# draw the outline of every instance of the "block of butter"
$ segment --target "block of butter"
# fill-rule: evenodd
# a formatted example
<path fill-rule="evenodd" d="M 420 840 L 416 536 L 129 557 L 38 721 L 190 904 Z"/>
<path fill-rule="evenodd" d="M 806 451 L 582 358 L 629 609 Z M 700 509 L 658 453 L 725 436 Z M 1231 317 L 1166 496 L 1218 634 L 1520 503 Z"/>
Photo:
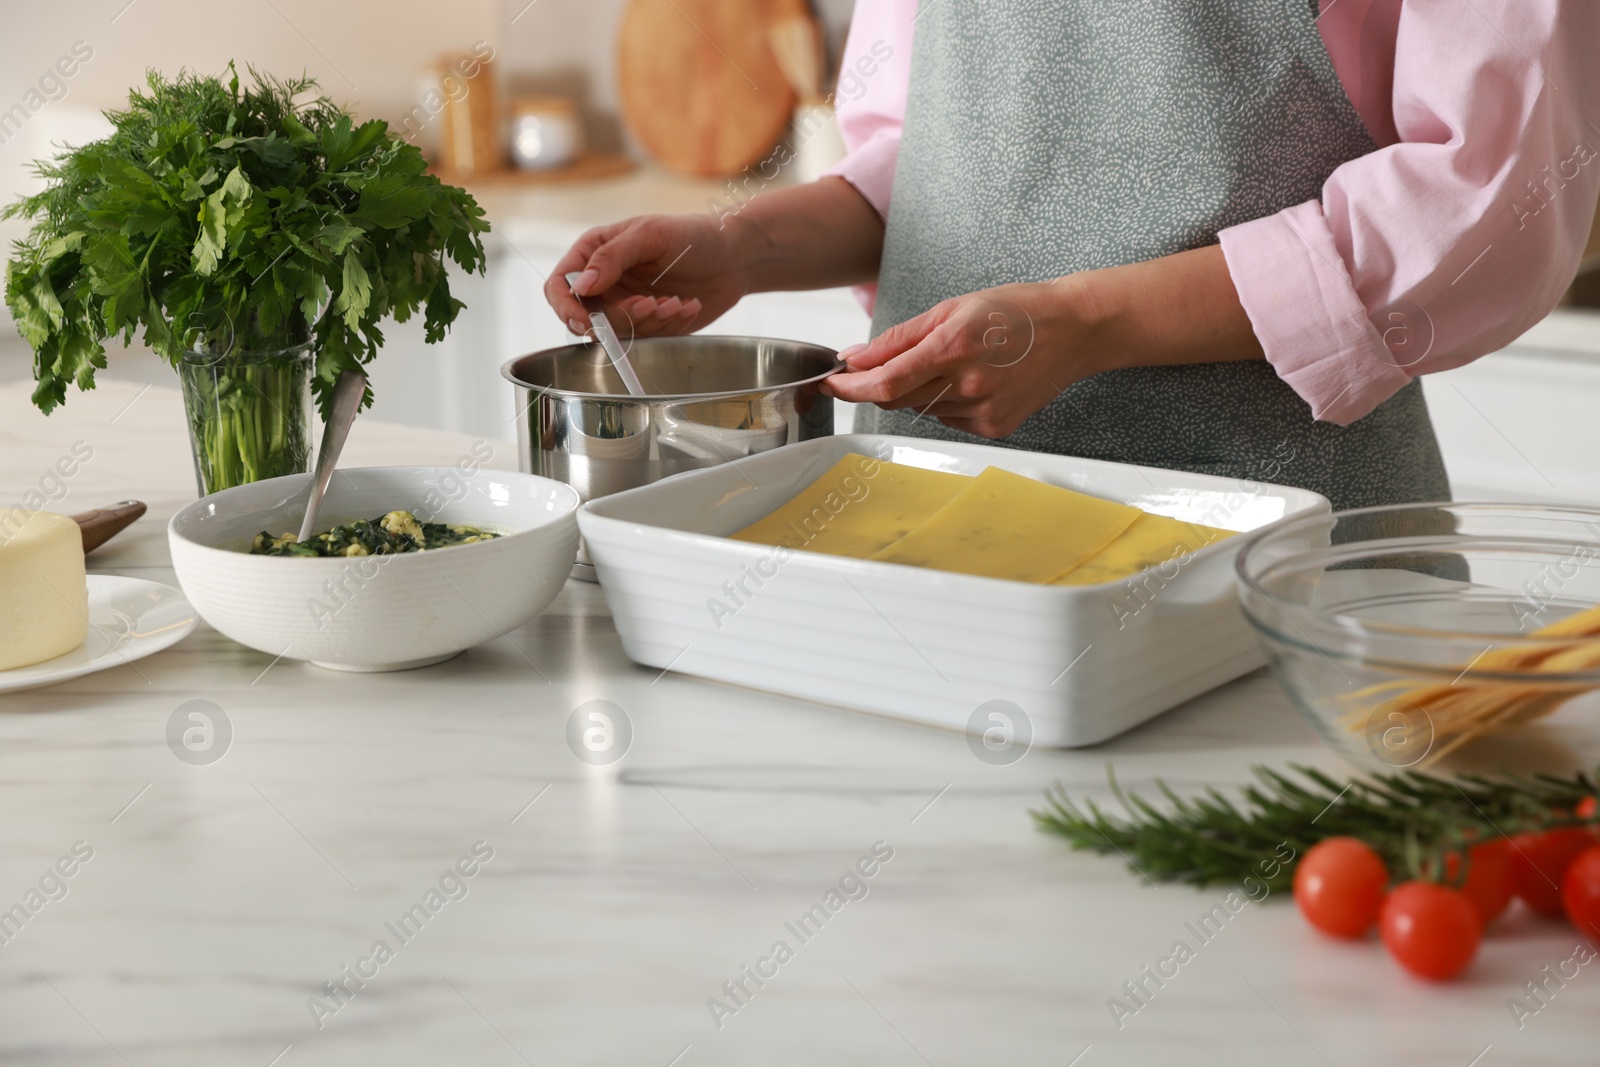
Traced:
<path fill-rule="evenodd" d="M 81 645 L 87 636 L 88 620 L 86 573 L 82 536 L 78 526 L 71 518 L 48 512 L 0 508 L 0 670 L 30 665 L 60 656 Z"/>

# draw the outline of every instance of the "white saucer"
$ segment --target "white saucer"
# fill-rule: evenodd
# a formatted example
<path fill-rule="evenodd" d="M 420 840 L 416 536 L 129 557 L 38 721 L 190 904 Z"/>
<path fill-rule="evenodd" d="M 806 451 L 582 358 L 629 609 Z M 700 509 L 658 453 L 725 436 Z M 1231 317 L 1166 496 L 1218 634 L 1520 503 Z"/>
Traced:
<path fill-rule="evenodd" d="M 193 631 L 198 617 L 180 591 L 169 586 L 137 578 L 91 574 L 87 576 L 89 628 L 85 642 L 66 654 L 37 664 L 0 671 L 0 693 L 45 686 L 127 663 L 166 649 Z"/>

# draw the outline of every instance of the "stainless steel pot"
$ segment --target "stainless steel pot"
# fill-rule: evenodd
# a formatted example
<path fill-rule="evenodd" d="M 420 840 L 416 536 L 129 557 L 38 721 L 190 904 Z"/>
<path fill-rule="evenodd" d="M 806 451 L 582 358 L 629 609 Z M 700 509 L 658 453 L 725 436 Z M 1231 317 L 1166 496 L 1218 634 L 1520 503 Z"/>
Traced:
<path fill-rule="evenodd" d="M 557 479 L 572 485 L 585 500 L 654 482 L 671 474 L 712 465 L 833 433 L 833 402 L 819 393 L 818 382 L 843 366 L 832 349 L 798 342 L 746 337 L 692 336 L 633 340 L 627 352 L 648 396 L 630 397 L 600 346 L 586 343 L 541 351 L 507 361 L 501 372 L 516 387 L 520 468 L 525 472 Z M 577 576 L 593 577 L 581 549 Z"/>

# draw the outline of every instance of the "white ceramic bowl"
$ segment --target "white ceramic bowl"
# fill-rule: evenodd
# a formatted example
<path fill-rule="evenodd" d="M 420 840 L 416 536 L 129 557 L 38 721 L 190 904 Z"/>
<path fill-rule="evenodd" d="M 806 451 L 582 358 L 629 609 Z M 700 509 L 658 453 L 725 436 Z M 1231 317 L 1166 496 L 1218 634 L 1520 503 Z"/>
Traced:
<path fill-rule="evenodd" d="M 177 577 L 187 598 L 210 625 L 232 639 L 263 652 L 342 670 L 381 671 L 426 666 L 513 630 L 544 609 L 564 584 L 576 557 L 578 492 L 561 482 L 520 473 L 450 467 L 372 467 L 337 471 L 321 506 L 318 528 L 407 508 L 426 520 L 494 527 L 508 534 L 492 541 L 400 555 L 321 559 L 248 555 L 254 535 L 297 530 L 303 517 L 309 474 L 267 480 L 212 494 L 179 511 L 169 523 L 169 544 Z"/>

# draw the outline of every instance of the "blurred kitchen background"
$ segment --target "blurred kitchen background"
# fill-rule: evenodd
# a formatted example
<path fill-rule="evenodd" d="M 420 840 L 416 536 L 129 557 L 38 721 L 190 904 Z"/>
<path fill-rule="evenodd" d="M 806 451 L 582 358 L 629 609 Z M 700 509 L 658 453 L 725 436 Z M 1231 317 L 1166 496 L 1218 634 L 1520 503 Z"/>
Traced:
<path fill-rule="evenodd" d="M 0 46 L 0 198 L 7 202 L 34 187 L 29 164 L 57 143 L 82 143 L 106 129 L 98 111 L 118 105 L 148 69 L 218 71 L 231 59 L 279 74 L 311 73 L 327 94 L 365 117 L 385 118 L 424 147 L 446 177 L 472 190 L 493 222 L 488 274 L 451 282 L 468 306 L 444 344 L 426 346 L 418 324 L 385 327 L 389 343 L 373 368 L 377 418 L 498 438 L 514 437 L 512 393 L 497 368 L 514 355 L 569 342 L 570 335 L 545 306 L 539 289 L 558 256 L 587 228 L 639 213 L 708 211 L 713 201 L 736 207 L 728 181 L 753 189 L 804 179 L 839 152 L 825 105 L 854 0 L 454 0 L 449 4 L 404 0 L 86 0 L 74 4 L 14 4 Z M 1564 307 L 1506 351 L 1424 382 L 1459 497 L 1600 501 L 1600 310 L 1600 241 L 1591 241 L 1590 256 Z M 834 291 L 754 297 L 708 331 L 802 339 L 840 348 L 867 339 L 868 318 L 848 291 Z M 104 377 L 176 385 L 175 374 L 141 347 L 111 351 Z M 0 381 L 29 377 L 30 354 L 8 320 L 0 326 Z M 871 77 L 846 82 L 851 94 L 872 92 Z M 0 232 L 8 247 L 18 224 L 3 223 Z"/>

